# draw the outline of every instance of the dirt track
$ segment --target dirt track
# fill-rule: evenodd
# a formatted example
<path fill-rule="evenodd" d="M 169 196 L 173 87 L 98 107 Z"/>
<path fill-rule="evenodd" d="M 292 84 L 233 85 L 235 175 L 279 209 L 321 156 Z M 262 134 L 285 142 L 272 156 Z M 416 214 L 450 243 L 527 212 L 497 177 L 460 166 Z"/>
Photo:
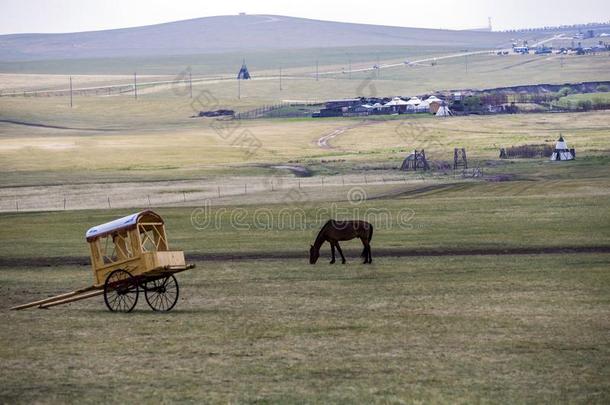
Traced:
<path fill-rule="evenodd" d="M 610 253 L 610 246 L 595 246 L 579 247 L 560 246 L 554 247 L 512 248 L 501 249 L 497 248 L 489 249 L 445 250 L 423 250 L 373 248 L 373 257 L 440 257 L 445 256 L 520 255 L 565 254 Z M 199 253 L 187 255 L 187 261 L 206 262 L 233 261 L 262 260 L 297 259 L 307 260 L 307 255 L 304 249 L 303 251 L 268 252 L 255 252 L 235 253 L 221 252 Z M 59 257 L 35 257 L 31 258 L 9 257 L 0 257 L 0 268 L 17 267 L 43 267 L 71 265 L 76 266 L 90 266 L 89 257 L 81 256 L 61 256 Z M 347 249 L 345 251 L 348 262 L 358 261 L 359 250 Z"/>
<path fill-rule="evenodd" d="M 317 146 L 323 149 L 333 149 L 334 147 L 328 143 L 338 136 L 349 130 L 360 127 L 365 126 L 377 124 L 384 121 L 364 121 L 353 125 L 345 126 L 336 129 L 329 133 L 324 135 L 317 140 Z"/>
<path fill-rule="evenodd" d="M 61 126 L 44 124 L 19 121 L 7 119 L 0 119 L 0 123 L 5 123 L 24 126 L 45 128 L 54 129 L 70 130 L 79 131 L 91 131 L 108 132 L 117 131 L 117 129 L 92 128 L 82 128 Z"/>

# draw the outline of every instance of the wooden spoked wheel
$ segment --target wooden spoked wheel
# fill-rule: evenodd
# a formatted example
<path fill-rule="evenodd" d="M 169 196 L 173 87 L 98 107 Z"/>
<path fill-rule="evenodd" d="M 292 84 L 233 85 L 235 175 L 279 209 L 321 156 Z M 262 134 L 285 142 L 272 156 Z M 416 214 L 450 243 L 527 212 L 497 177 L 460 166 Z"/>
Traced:
<path fill-rule="evenodd" d="M 148 281 L 143 285 L 146 300 L 149 306 L 155 311 L 170 311 L 177 303 L 179 295 L 179 287 L 176 279 L 172 274 L 165 277 Z"/>
<path fill-rule="evenodd" d="M 139 292 L 138 283 L 136 279 L 126 270 L 119 269 L 110 273 L 106 279 L 104 286 L 104 301 L 109 310 L 115 312 L 131 312 L 137 304 Z"/>

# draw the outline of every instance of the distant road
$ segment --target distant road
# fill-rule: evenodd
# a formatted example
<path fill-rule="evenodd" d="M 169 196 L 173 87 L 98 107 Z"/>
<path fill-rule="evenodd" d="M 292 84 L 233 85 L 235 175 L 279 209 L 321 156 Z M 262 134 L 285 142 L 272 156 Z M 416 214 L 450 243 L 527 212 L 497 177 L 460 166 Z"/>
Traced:
<path fill-rule="evenodd" d="M 464 52 L 440 56 L 432 57 L 407 62 L 379 65 L 379 68 L 371 67 L 356 69 L 352 69 L 350 73 L 373 71 L 377 69 L 385 69 L 403 66 L 407 66 L 436 61 L 475 55 L 486 54 L 506 51 L 511 52 L 513 48 L 506 48 L 502 49 L 492 49 L 476 51 Z M 555 40 L 563 38 L 563 34 L 559 34 L 538 42 L 532 45 L 533 48 Z M 347 73 L 344 69 L 339 71 L 333 71 L 319 72 L 318 75 L 331 75 Z"/>

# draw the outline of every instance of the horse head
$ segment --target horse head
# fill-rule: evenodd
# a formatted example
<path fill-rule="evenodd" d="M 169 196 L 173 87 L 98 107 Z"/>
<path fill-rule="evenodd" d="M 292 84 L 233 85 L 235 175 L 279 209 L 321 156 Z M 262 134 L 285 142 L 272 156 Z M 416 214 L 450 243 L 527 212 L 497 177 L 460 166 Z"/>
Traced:
<path fill-rule="evenodd" d="M 319 257 L 320 253 L 319 249 L 314 249 L 316 248 L 312 245 L 310 245 L 310 251 L 309 249 L 310 256 L 309 260 L 310 264 L 315 264 L 317 261 Z"/>

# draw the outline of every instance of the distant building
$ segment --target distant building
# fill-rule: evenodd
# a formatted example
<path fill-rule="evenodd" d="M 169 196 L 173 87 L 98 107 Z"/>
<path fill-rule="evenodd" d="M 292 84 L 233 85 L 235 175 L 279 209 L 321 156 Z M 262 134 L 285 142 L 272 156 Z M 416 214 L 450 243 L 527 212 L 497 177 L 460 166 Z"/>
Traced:
<path fill-rule="evenodd" d="M 348 99 L 330 100 L 325 103 L 325 108 L 321 109 L 318 113 L 314 113 L 313 117 L 340 117 L 347 113 L 354 110 L 359 107 L 362 107 L 362 99 L 358 98 Z M 362 110 L 365 111 L 366 109 Z"/>

